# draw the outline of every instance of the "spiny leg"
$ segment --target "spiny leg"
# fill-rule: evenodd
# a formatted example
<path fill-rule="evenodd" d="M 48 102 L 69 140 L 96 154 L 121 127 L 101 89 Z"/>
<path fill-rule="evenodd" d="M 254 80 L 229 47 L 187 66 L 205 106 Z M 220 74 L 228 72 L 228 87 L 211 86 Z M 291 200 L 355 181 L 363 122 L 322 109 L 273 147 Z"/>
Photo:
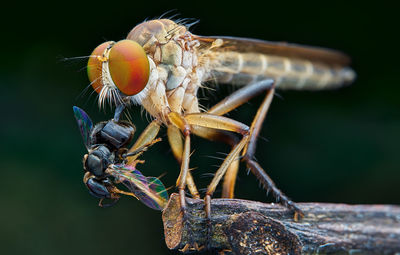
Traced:
<path fill-rule="evenodd" d="M 238 107 L 252 98 L 273 87 L 274 81 L 272 80 L 265 80 L 256 82 L 242 88 L 236 91 L 212 107 L 207 113 L 218 115 L 223 115 Z M 222 197 L 229 198 L 234 198 L 234 190 L 238 171 L 239 167 L 239 159 L 236 159 L 229 167 L 225 174 L 224 179 L 222 193 Z M 217 130 L 211 130 L 207 132 L 210 140 L 222 140 L 217 137 L 225 134 L 220 134 Z M 235 144 L 229 143 L 232 147 L 238 142 L 236 138 L 235 140 L 234 138 Z M 216 134 L 211 134 L 214 132 Z"/>
<path fill-rule="evenodd" d="M 190 114 L 185 116 L 185 119 L 192 128 L 198 126 L 220 130 L 235 132 L 240 134 L 243 136 L 240 142 L 236 144 L 228 155 L 223 162 L 220 167 L 215 174 L 212 180 L 207 189 L 206 195 L 204 200 L 205 202 L 205 210 L 207 222 L 207 229 L 208 233 L 207 237 L 209 238 L 212 232 L 211 215 L 211 197 L 221 179 L 224 175 L 229 167 L 237 158 L 244 147 L 248 143 L 249 133 L 249 127 L 244 124 L 239 122 L 225 117 L 212 115 L 204 113 L 198 114 Z M 209 246 L 210 244 L 209 239 L 207 242 Z"/>
<path fill-rule="evenodd" d="M 176 186 L 178 187 L 180 197 L 181 207 L 183 211 L 186 209 L 185 191 L 187 176 L 189 172 L 190 149 L 190 135 L 188 134 L 189 135 L 185 135 L 184 149 L 183 150 L 181 167 L 180 174 L 177 180 Z"/>
<path fill-rule="evenodd" d="M 261 166 L 254 160 L 254 156 L 256 148 L 256 144 L 258 136 L 267 113 L 273 98 L 274 92 L 274 87 L 268 91 L 268 92 L 264 100 L 259 108 L 253 121 L 250 128 L 250 136 L 249 141 L 243 151 L 243 159 L 251 171 L 263 185 L 269 191 L 270 190 L 275 198 L 284 205 L 288 208 L 294 211 L 294 217 L 296 221 L 299 217 L 303 217 L 304 215 L 294 202 L 291 201 L 285 194 L 280 191 L 272 180 Z"/>
<path fill-rule="evenodd" d="M 222 130 L 212 129 L 199 126 L 192 126 L 192 134 L 196 135 L 203 138 L 213 141 L 217 141 L 225 143 L 231 146 L 232 148 L 240 141 L 238 136 L 231 132 L 226 131 Z M 234 189 L 236 181 L 237 174 L 239 167 L 239 157 L 233 161 L 233 162 L 228 168 L 224 177 L 223 186 L 221 197 L 224 198 L 234 198 Z"/>
<path fill-rule="evenodd" d="M 180 129 L 184 136 L 184 143 L 182 156 L 181 161 L 181 166 L 180 173 L 177 180 L 176 185 L 178 187 L 182 212 L 185 217 L 186 202 L 185 191 L 187 181 L 187 177 L 189 172 L 190 150 L 190 126 L 187 122 L 186 119 L 179 114 L 171 111 L 168 115 L 168 118 L 171 124 Z"/>
<path fill-rule="evenodd" d="M 231 119 L 226 117 L 213 115 L 205 113 L 201 113 L 197 114 L 190 114 L 185 116 L 185 119 L 192 128 L 192 130 L 196 132 L 195 134 L 206 138 L 210 138 L 214 133 L 206 133 L 210 131 L 207 129 L 215 129 L 219 131 L 224 131 L 222 130 L 238 133 L 244 137 L 236 144 L 228 155 L 217 171 L 208 187 L 205 198 L 208 209 L 206 206 L 206 213 L 209 217 L 209 203 L 206 201 L 210 200 L 211 196 L 215 190 L 219 182 L 224 175 L 228 168 L 232 163 L 237 158 L 241 151 L 248 142 L 249 128 L 248 126 L 240 122 Z M 198 126 L 202 127 L 204 129 L 196 128 Z"/>
<path fill-rule="evenodd" d="M 253 157 L 254 157 L 257 138 L 270 105 L 274 94 L 274 80 L 264 80 L 249 85 L 238 90 L 211 108 L 208 112 L 217 115 L 223 115 L 238 107 L 263 91 L 268 91 L 267 95 L 259 109 L 252 123 L 250 130 L 250 139 L 243 152 L 244 159 L 252 172 L 261 182 L 267 190 L 271 190 L 276 199 L 281 201 L 285 205 L 296 212 L 295 217 L 302 214 L 296 205 L 286 196 L 279 190 L 271 179 L 258 163 L 254 161 Z M 232 185 L 232 177 L 236 173 L 227 173 L 225 178 L 231 178 L 231 181 L 224 182 L 223 190 L 227 190 L 227 194 L 233 194 L 234 185 Z M 210 139 L 214 140 L 215 136 L 209 135 Z"/>
<path fill-rule="evenodd" d="M 155 120 L 151 122 L 141 134 L 136 141 L 134 145 L 130 148 L 126 154 L 132 154 L 135 152 L 140 151 L 142 147 L 143 148 L 147 146 L 152 144 L 155 141 L 160 129 L 160 123 L 156 120 Z M 129 165 L 133 165 L 140 154 L 136 154 L 136 155 L 128 157 L 126 164 Z"/>
<path fill-rule="evenodd" d="M 175 112 L 171 112 L 168 116 L 169 120 L 172 125 L 169 125 L 168 130 L 168 135 L 170 142 L 171 147 L 175 156 L 181 164 L 181 168 L 179 176 L 177 180 L 176 185 L 179 191 L 180 205 L 182 218 L 182 222 L 187 223 L 186 205 L 186 201 L 185 190 L 187 184 L 189 189 L 189 190 L 194 197 L 198 198 L 200 197 L 192 177 L 190 173 L 189 165 L 190 157 L 190 139 L 191 129 L 190 125 L 186 122 L 185 118 Z M 192 249 L 197 250 L 201 249 L 196 242 L 189 240 L 185 246 L 182 251 L 184 252 Z M 182 132 L 184 138 L 184 142 L 182 145 L 182 138 L 180 132 Z M 193 236 L 192 234 L 188 234 L 189 237 Z"/>
<path fill-rule="evenodd" d="M 246 144 L 248 142 L 249 128 L 248 126 L 240 122 L 231 119 L 226 117 L 213 115 L 205 113 L 197 113 L 195 114 L 189 114 L 184 117 L 184 121 L 187 123 L 188 127 L 192 127 L 192 130 L 196 130 L 197 134 L 200 133 L 200 129 L 196 129 L 196 126 L 204 127 L 210 129 L 224 130 L 241 134 L 243 137 L 239 143 L 237 143 L 217 171 L 207 190 L 206 199 L 210 199 L 210 197 L 229 166 L 235 159 Z"/>

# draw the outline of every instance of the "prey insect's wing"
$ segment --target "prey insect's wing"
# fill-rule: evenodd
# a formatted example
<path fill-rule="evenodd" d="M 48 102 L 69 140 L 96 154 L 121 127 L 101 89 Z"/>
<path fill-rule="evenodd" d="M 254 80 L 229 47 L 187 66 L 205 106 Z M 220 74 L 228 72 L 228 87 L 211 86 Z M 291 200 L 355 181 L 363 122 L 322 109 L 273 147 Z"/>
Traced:
<path fill-rule="evenodd" d="M 165 187 L 159 179 L 154 177 L 145 177 L 141 172 L 130 166 L 126 165 L 111 165 L 111 171 L 112 175 L 116 180 L 124 185 L 133 193 L 137 196 L 142 203 L 151 208 L 157 210 L 162 210 L 165 206 L 168 200 L 168 195 L 167 191 Z"/>
<path fill-rule="evenodd" d="M 84 111 L 80 108 L 76 106 L 73 106 L 74 115 L 80 130 L 84 143 L 87 149 L 89 149 L 90 145 L 90 133 L 92 129 L 93 125 L 93 123 L 92 121 L 85 111 Z"/>
<path fill-rule="evenodd" d="M 326 48 L 306 46 L 283 42 L 273 42 L 255 39 L 233 37 L 215 36 L 205 37 L 207 36 L 194 36 L 200 43 L 202 49 L 209 49 L 212 51 L 232 51 L 240 53 L 246 53 L 250 52 L 299 59 L 320 62 L 329 65 L 347 66 L 350 62 L 350 58 L 342 52 Z M 216 43 L 218 39 L 221 43 Z"/>

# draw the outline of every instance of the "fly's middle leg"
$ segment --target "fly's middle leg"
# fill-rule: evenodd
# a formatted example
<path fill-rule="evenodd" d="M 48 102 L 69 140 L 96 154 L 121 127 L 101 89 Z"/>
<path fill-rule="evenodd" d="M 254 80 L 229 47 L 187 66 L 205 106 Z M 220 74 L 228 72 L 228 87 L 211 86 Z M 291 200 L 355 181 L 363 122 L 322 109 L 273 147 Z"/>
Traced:
<path fill-rule="evenodd" d="M 196 114 L 189 114 L 185 116 L 186 122 L 194 129 L 196 127 L 200 127 L 207 128 L 202 130 L 214 129 L 233 132 L 238 133 L 242 135 L 242 139 L 236 144 L 228 155 L 223 162 L 215 174 L 207 189 L 206 194 L 204 199 L 205 205 L 205 210 L 207 226 L 208 238 L 210 238 L 212 232 L 211 215 L 211 197 L 220 181 L 227 171 L 232 164 L 236 161 L 244 147 L 248 142 L 249 136 L 249 132 L 250 128 L 246 125 L 242 123 L 226 117 L 208 114 L 206 113 L 198 113 Z M 210 240 L 207 241 L 208 246 L 210 246 Z"/>

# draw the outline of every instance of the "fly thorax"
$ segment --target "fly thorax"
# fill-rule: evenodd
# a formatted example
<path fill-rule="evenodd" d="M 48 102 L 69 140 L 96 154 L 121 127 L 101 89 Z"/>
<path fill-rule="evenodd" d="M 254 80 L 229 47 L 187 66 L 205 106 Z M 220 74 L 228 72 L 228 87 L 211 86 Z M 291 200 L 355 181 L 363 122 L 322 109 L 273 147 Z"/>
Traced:
<path fill-rule="evenodd" d="M 144 22 L 134 27 L 130 32 L 126 38 L 137 42 L 142 45 L 145 49 L 149 49 L 153 47 L 157 44 L 165 44 L 170 40 L 183 35 L 188 31 L 185 26 L 178 24 L 171 20 L 167 19 L 160 19 L 156 20 L 152 20 Z"/>
<path fill-rule="evenodd" d="M 196 77 L 195 72 L 198 65 L 196 51 L 198 46 L 198 42 L 192 39 L 190 35 L 187 35 L 183 38 L 179 38 L 176 40 L 172 40 L 164 45 L 160 45 L 160 54 L 158 54 L 161 67 L 167 75 L 165 82 L 165 86 L 169 104 L 172 111 L 180 113 L 187 110 L 183 105 L 184 98 L 187 93 L 194 90 L 190 87 L 196 86 L 200 83 L 193 83 L 193 77 Z"/>
<path fill-rule="evenodd" d="M 146 97 L 141 100 L 141 103 L 150 114 L 157 118 L 165 112 L 171 111 L 180 112 L 185 109 L 182 105 L 187 89 L 190 85 L 192 75 L 198 64 L 197 55 L 197 49 L 200 43 L 193 38 L 192 34 L 188 32 L 185 26 L 177 24 L 170 20 L 162 19 L 145 22 L 135 27 L 128 35 L 128 39 L 134 40 L 141 44 L 156 67 L 158 76 L 158 80 L 146 86 L 149 91 Z"/>

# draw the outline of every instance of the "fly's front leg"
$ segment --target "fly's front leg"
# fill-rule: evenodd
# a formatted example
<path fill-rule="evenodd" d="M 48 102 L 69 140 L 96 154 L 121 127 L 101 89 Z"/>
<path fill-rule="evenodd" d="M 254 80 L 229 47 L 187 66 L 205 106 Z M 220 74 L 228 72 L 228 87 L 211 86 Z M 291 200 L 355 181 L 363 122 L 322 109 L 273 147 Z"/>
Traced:
<path fill-rule="evenodd" d="M 229 145 L 233 148 L 240 140 L 238 136 L 231 132 L 226 131 L 222 130 L 212 129 L 199 126 L 191 126 L 192 134 L 196 135 L 203 138 L 213 141 L 217 141 L 225 143 Z M 239 160 L 237 157 L 228 168 L 225 174 L 223 182 L 223 187 L 221 197 L 224 198 L 234 198 L 234 191 L 236 180 L 237 175 L 239 167 Z"/>
<path fill-rule="evenodd" d="M 131 165 L 135 164 L 136 160 L 140 155 L 140 153 L 136 153 L 134 152 L 139 152 L 145 148 L 153 144 L 153 143 L 158 140 L 156 138 L 159 132 L 160 128 L 160 123 L 156 120 L 155 120 L 151 122 L 141 134 L 138 138 L 133 146 L 128 150 L 127 155 L 134 154 L 134 155 L 128 157 L 126 163 L 127 165 Z"/>

